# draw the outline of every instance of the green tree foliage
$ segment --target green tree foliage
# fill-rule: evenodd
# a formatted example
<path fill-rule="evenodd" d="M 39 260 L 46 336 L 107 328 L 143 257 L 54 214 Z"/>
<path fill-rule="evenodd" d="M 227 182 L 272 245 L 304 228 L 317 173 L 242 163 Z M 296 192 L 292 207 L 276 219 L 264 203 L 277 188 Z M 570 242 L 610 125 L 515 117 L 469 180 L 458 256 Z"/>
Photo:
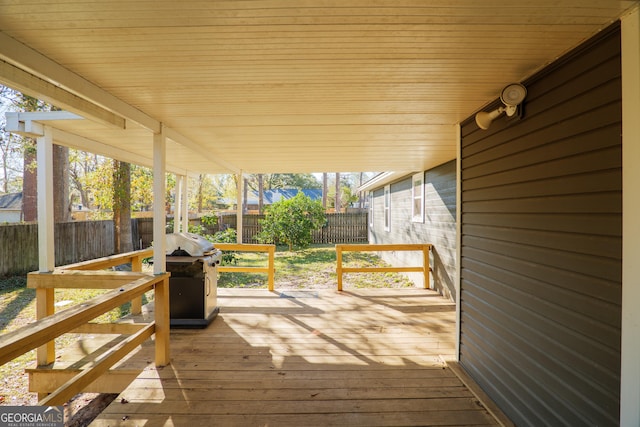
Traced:
<path fill-rule="evenodd" d="M 212 236 L 207 236 L 208 239 L 215 243 L 237 243 L 237 234 L 235 229 L 231 228 L 226 229 L 216 233 Z M 223 264 L 237 264 L 237 257 L 236 252 L 232 251 L 224 251 L 222 255 L 222 260 Z"/>
<path fill-rule="evenodd" d="M 340 194 L 341 208 L 349 207 L 354 205 L 360 200 L 356 190 L 364 182 L 373 177 L 376 174 L 369 172 L 364 173 L 339 173 L 340 183 L 339 187 Z M 327 208 L 335 208 L 336 190 L 335 179 L 331 178 L 336 174 L 328 174 L 327 193 Z"/>
<path fill-rule="evenodd" d="M 322 188 L 322 184 L 311 174 L 283 174 L 262 174 L 263 180 L 264 190 L 285 189 L 285 188 L 298 189 L 318 189 Z M 258 191 L 258 175 L 250 175 L 246 177 L 246 179 L 249 186 L 253 191 Z"/>
<path fill-rule="evenodd" d="M 113 197 L 113 163 L 108 159 L 100 156 L 96 160 L 94 165 L 79 175 L 78 179 L 88 194 L 87 198 L 91 204 L 87 204 L 88 207 L 97 209 L 99 211 L 94 215 L 95 219 L 106 219 L 111 218 L 111 215 L 106 213 L 112 211 Z"/>
<path fill-rule="evenodd" d="M 341 188 L 341 200 L 344 206 L 348 207 L 351 206 L 359 200 L 359 196 L 353 192 L 355 191 L 350 187 L 346 187 L 346 186 Z"/>
<path fill-rule="evenodd" d="M 70 165 L 69 172 L 72 187 L 71 198 L 71 202 L 75 205 L 81 205 L 86 209 L 93 209 L 94 205 L 91 192 L 91 188 L 87 187 L 87 177 L 99 167 L 102 157 L 95 154 L 73 149 L 71 148 L 69 161 Z"/>
<path fill-rule="evenodd" d="M 309 246 L 312 240 L 311 232 L 323 226 L 326 222 L 326 218 L 322 204 L 318 201 L 313 201 L 300 191 L 295 197 L 277 202 L 269 206 L 265 210 L 265 218 L 260 221 L 262 227 L 262 231 L 258 236 L 258 240 L 265 243 L 283 243 L 289 245 L 289 250 L 293 250 L 294 247 L 304 248 Z"/>
<path fill-rule="evenodd" d="M 90 195 L 90 199 L 93 207 L 100 211 L 93 216 L 97 219 L 106 219 L 112 216 L 106 212 L 113 212 L 113 194 L 114 189 L 113 170 L 113 163 L 111 159 L 100 157 L 95 166 L 90 171 L 85 173 L 81 176 L 80 181 Z M 134 165 L 130 165 L 131 199 L 131 208 L 134 212 L 150 210 L 153 204 L 153 175 L 151 170 L 145 167 Z M 169 176 L 167 187 L 170 186 L 171 180 Z"/>
<path fill-rule="evenodd" d="M 224 175 L 217 177 L 205 174 L 201 174 L 196 178 L 189 178 L 189 187 L 193 190 L 189 192 L 189 207 L 199 213 L 207 212 L 211 212 L 220 204 L 219 200 L 223 195 L 224 188 L 228 185 L 228 175 Z M 235 188 L 232 189 L 235 193 Z"/>
<path fill-rule="evenodd" d="M 5 193 L 19 192 L 22 188 L 23 150 L 23 139 L 15 134 L 11 134 L 5 131 L 5 113 L 16 109 L 15 101 L 16 92 L 4 86 L 0 85 L 0 192 Z"/>
<path fill-rule="evenodd" d="M 4 193 L 17 192 L 21 191 L 22 187 L 22 147 L 20 139 L 16 137 L 12 134 L 1 131 L 0 134 L 0 192 Z M 0 115 L 3 115 L 2 111 L 0 109 Z"/>
<path fill-rule="evenodd" d="M 147 211 L 151 209 L 153 205 L 153 173 L 151 169 L 142 166 L 132 165 L 131 176 L 131 191 L 132 207 L 133 211 Z M 170 177 L 167 177 L 168 181 L 166 185 L 168 191 L 171 186 Z"/>

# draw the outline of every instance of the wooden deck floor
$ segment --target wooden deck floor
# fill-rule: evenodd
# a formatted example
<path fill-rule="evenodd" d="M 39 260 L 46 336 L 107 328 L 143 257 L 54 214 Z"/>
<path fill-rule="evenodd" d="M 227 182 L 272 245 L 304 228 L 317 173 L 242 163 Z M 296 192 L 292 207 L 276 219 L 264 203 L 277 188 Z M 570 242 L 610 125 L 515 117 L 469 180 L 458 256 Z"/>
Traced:
<path fill-rule="evenodd" d="M 270 294 L 267 290 L 219 289 L 220 314 L 208 328 L 203 330 L 171 330 L 172 364 L 159 370 L 149 365 L 119 397 L 94 421 L 93 426 L 281 426 L 472 425 L 483 426 L 498 425 L 449 368 L 444 367 L 440 356 L 451 357 L 454 351 L 455 306 L 432 292 L 418 289 L 381 289 L 337 291 L 282 291 Z"/>

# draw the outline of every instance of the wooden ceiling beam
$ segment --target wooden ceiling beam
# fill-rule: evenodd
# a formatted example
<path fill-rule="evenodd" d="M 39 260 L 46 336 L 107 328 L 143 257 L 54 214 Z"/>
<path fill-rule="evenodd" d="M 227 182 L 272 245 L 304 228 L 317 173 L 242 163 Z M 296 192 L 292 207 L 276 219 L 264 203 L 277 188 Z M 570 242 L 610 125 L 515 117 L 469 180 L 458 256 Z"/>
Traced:
<path fill-rule="evenodd" d="M 68 91 L 45 80 L 26 72 L 15 66 L 5 61 L 0 60 L 0 82 L 5 85 L 28 95 L 95 121 L 104 124 L 122 129 L 126 127 L 126 122 L 124 118 L 113 113 Z"/>

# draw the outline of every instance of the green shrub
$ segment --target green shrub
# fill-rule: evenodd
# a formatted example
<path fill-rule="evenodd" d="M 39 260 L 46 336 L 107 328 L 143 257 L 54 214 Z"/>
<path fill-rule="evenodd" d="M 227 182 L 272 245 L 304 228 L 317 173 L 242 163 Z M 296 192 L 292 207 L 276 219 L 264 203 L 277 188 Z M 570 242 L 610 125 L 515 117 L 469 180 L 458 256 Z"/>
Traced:
<path fill-rule="evenodd" d="M 262 230 L 257 236 L 259 241 L 263 243 L 288 244 L 290 252 L 294 247 L 301 248 L 307 248 L 312 242 L 312 231 L 321 228 L 326 222 L 326 216 L 322 204 L 318 201 L 313 201 L 300 191 L 295 197 L 274 203 L 265 209 L 265 218 L 260 221 Z"/>
<path fill-rule="evenodd" d="M 231 228 L 228 228 L 213 235 L 204 236 L 215 244 L 216 242 L 221 243 L 237 243 L 237 233 L 235 229 Z M 236 252 L 232 251 L 227 251 L 222 253 L 222 263 L 227 264 L 236 263 L 237 259 Z"/>
<path fill-rule="evenodd" d="M 218 222 L 218 217 L 215 215 L 203 215 L 200 219 L 202 224 L 206 225 L 210 227 L 215 226 Z"/>

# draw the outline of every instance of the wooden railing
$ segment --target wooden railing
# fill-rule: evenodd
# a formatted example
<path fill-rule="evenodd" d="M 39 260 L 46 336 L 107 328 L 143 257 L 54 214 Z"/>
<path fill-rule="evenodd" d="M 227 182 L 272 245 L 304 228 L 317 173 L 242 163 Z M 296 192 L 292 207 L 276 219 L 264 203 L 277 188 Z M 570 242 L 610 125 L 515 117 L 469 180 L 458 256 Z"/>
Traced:
<path fill-rule="evenodd" d="M 343 283 L 343 273 L 360 272 L 422 272 L 424 276 L 424 288 L 429 288 L 429 274 L 430 270 L 429 261 L 429 252 L 432 246 L 431 244 L 336 244 L 336 258 L 337 264 L 336 271 L 337 275 L 338 291 L 342 291 Z M 357 252 L 405 251 L 421 251 L 423 255 L 422 258 L 423 262 L 421 266 L 395 267 L 343 267 L 343 253 L 348 251 Z"/>
<path fill-rule="evenodd" d="M 140 271 L 122 272 L 105 270 L 97 271 L 91 269 L 100 269 L 131 262 L 134 269 L 141 270 L 141 260 L 151 255 L 151 251 L 138 251 L 131 253 L 65 266 L 46 273 L 35 272 L 28 275 L 27 286 L 36 289 L 37 320 L 15 331 L 0 336 L 0 366 L 37 347 L 37 364 L 39 368 L 55 362 L 54 338 L 70 332 L 85 332 L 131 335 L 97 358 L 90 367 L 79 372 L 75 369 L 73 377 L 67 380 L 51 394 L 39 393 L 39 405 L 61 405 L 108 371 L 111 367 L 155 333 L 155 364 L 162 367 L 170 362 L 169 333 L 169 273 L 159 275 L 145 274 Z M 155 320 L 149 323 L 137 324 L 107 324 L 89 323 L 95 318 L 116 308 L 129 301 L 141 300 L 143 294 L 151 290 L 155 290 Z M 104 294 L 59 312 L 55 314 L 54 293 L 56 288 L 111 289 Z M 50 374 L 58 376 L 53 380 L 70 377 L 64 370 L 46 369 Z"/>
<path fill-rule="evenodd" d="M 118 266 L 130 263 L 132 272 L 142 272 L 142 268 L 143 260 L 153 256 L 153 248 L 140 250 L 101 258 L 67 265 L 59 268 L 59 270 L 99 270 Z M 131 301 L 131 314 L 140 314 L 142 305 L 142 298 L 138 297 Z"/>
<path fill-rule="evenodd" d="M 268 253 L 267 267 L 232 266 L 220 266 L 218 270 L 220 272 L 235 272 L 258 273 L 266 273 L 268 276 L 268 287 L 269 291 L 274 291 L 275 265 L 275 245 L 267 244 L 242 244 L 220 243 L 215 243 L 215 247 L 220 250 L 225 251 L 250 252 L 263 252 Z"/>

